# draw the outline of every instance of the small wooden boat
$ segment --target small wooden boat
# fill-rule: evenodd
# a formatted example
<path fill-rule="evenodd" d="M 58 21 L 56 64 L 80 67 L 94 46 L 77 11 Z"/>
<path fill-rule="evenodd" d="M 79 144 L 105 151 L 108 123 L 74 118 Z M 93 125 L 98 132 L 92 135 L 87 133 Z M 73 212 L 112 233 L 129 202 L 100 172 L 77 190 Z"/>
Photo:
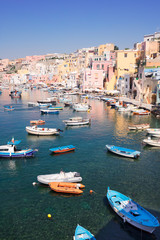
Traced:
<path fill-rule="evenodd" d="M 79 194 L 83 193 L 83 190 L 78 189 L 80 188 L 84 188 L 85 186 L 81 184 L 77 183 L 63 182 L 50 182 L 49 184 L 50 188 L 56 192 L 68 193 L 75 194 Z"/>
<path fill-rule="evenodd" d="M 84 119 L 81 117 L 74 117 L 72 118 L 68 119 L 70 120 L 66 120 L 62 121 L 64 122 L 66 126 L 74 126 L 87 125 L 91 123 L 91 120 L 89 119 Z"/>
<path fill-rule="evenodd" d="M 109 203 L 113 210 L 122 218 L 124 222 L 127 222 L 136 227 L 144 231 L 151 233 L 155 230 L 155 228 L 160 226 L 158 220 L 150 213 L 142 207 L 137 203 L 130 198 L 116 191 L 112 190 L 108 187 L 107 196 Z"/>
<path fill-rule="evenodd" d="M 14 140 L 14 138 L 11 138 L 13 139 L 6 144 L 8 145 L 4 145 L 0 146 L 0 157 L 7 158 L 12 158 L 25 157 L 29 157 L 34 156 L 34 153 L 38 150 L 28 149 L 23 150 L 19 150 L 15 147 L 22 141 L 18 140 Z"/>
<path fill-rule="evenodd" d="M 35 126 L 26 126 L 26 131 L 30 134 L 41 136 L 57 135 L 59 135 L 59 131 L 61 130 L 54 128 L 40 128 L 34 125 Z"/>
<path fill-rule="evenodd" d="M 121 156 L 132 158 L 138 158 L 140 156 L 140 152 L 138 151 L 137 151 L 130 149 L 119 147 L 112 145 L 106 145 L 106 148 L 111 152 Z"/>
<path fill-rule="evenodd" d="M 152 137 L 148 137 L 148 138 L 143 140 L 143 144 L 144 143 L 148 145 L 156 147 L 160 147 L 160 138 L 154 140 L 150 138 Z"/>
<path fill-rule="evenodd" d="M 9 95 L 13 98 L 21 98 L 22 91 L 21 93 L 21 91 L 13 90 L 15 91 L 11 91 Z"/>
<path fill-rule="evenodd" d="M 41 125 L 45 124 L 45 121 L 40 119 L 38 120 L 31 120 L 30 123 L 32 125 Z"/>
<path fill-rule="evenodd" d="M 73 236 L 73 240 L 95 240 L 97 239 L 93 236 L 95 235 L 93 235 L 86 229 L 79 225 L 77 225 L 75 232 L 75 236 Z"/>
<path fill-rule="evenodd" d="M 128 129 L 131 130 L 143 130 L 149 128 L 150 125 L 148 124 L 138 124 L 136 125 L 132 125 L 128 126 Z"/>
<path fill-rule="evenodd" d="M 59 114 L 59 110 L 49 109 L 41 109 L 41 114 Z"/>
<path fill-rule="evenodd" d="M 5 111 L 13 111 L 14 109 L 14 107 L 10 105 L 5 105 L 4 108 Z"/>
<path fill-rule="evenodd" d="M 138 109 L 133 111 L 133 115 L 150 115 L 150 111 L 142 109 Z"/>
<path fill-rule="evenodd" d="M 76 182 L 74 183 L 81 182 L 82 180 L 82 176 L 81 178 L 80 173 L 76 172 L 68 172 L 60 171 L 60 173 L 55 174 L 51 174 L 41 175 L 37 176 L 37 180 L 41 183 L 43 184 L 47 184 L 47 185 L 51 182 Z"/>
<path fill-rule="evenodd" d="M 57 147 L 49 149 L 51 152 L 56 154 L 60 153 L 64 153 L 68 152 L 73 151 L 75 150 L 75 146 L 71 145 L 69 145 L 65 146 Z"/>

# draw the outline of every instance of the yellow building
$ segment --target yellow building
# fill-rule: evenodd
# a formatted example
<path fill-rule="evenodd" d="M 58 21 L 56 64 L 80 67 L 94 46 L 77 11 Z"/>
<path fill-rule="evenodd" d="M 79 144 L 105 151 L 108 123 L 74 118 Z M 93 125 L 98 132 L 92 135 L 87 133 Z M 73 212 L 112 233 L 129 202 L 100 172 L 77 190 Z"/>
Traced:
<path fill-rule="evenodd" d="M 98 55 L 101 56 L 105 54 L 103 53 L 109 51 L 107 52 L 112 51 L 114 50 L 114 44 L 112 43 L 106 43 L 108 44 L 100 45 L 98 48 Z"/>
<path fill-rule="evenodd" d="M 139 57 L 139 51 L 130 49 L 126 50 L 117 50 L 116 53 L 116 76 L 118 80 L 121 76 L 122 78 L 124 74 L 132 74 L 136 72 L 137 72 L 137 66 L 136 64 Z"/>
<path fill-rule="evenodd" d="M 26 69 L 20 69 L 20 71 L 19 69 L 17 73 L 21 75 L 29 74 L 29 71 Z"/>

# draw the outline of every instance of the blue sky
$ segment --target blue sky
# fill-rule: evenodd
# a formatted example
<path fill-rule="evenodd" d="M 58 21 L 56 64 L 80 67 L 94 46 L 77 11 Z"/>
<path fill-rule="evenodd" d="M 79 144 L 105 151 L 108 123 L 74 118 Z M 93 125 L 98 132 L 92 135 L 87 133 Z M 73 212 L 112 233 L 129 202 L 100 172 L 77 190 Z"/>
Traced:
<path fill-rule="evenodd" d="M 158 0 L 151 1 L 147 0 L 136 0 L 132 1 L 128 0 L 116 0 L 112 1 L 104 0 L 0 0 L 0 19 L 1 23 L 0 34 L 0 58 L 6 58 L 13 59 L 32 55 L 36 55 L 59 52 L 60 53 L 69 53 L 81 48 L 86 47 L 96 46 L 107 43 L 113 43 L 121 49 L 123 49 L 127 47 L 132 48 L 134 43 L 143 41 L 143 36 L 146 34 L 150 34 L 160 30 L 160 17 L 159 13 L 160 5 L 160 1 Z"/>

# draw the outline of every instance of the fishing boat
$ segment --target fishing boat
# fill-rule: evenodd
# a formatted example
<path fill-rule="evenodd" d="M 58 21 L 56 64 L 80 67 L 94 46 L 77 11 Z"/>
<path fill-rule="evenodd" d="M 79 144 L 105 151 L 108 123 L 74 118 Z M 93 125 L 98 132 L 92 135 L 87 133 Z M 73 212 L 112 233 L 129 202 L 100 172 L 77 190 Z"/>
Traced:
<path fill-rule="evenodd" d="M 48 107 L 49 110 L 63 110 L 63 107 L 59 106 L 55 107 Z"/>
<path fill-rule="evenodd" d="M 140 152 L 138 151 L 137 151 L 130 149 L 125 148 L 112 145 L 106 145 L 106 148 L 111 152 L 121 156 L 132 158 L 138 158 L 140 156 Z"/>
<path fill-rule="evenodd" d="M 73 110 L 77 111 L 78 112 L 83 112 L 90 111 L 91 107 L 87 104 L 79 103 L 78 104 L 74 104 L 73 106 Z"/>
<path fill-rule="evenodd" d="M 4 108 L 5 111 L 13 111 L 15 108 L 13 106 L 9 105 L 5 105 Z"/>
<path fill-rule="evenodd" d="M 51 189 L 52 190 L 56 192 L 66 193 L 75 194 L 79 194 L 83 193 L 83 190 L 79 188 L 84 188 L 85 186 L 79 183 L 63 182 L 50 182 L 49 185 Z"/>
<path fill-rule="evenodd" d="M 59 110 L 49 109 L 41 109 L 41 114 L 59 114 Z"/>
<path fill-rule="evenodd" d="M 93 236 L 95 235 L 93 235 L 86 229 L 79 225 L 77 225 L 75 232 L 75 236 L 73 236 L 73 240 L 95 240 L 97 239 Z"/>
<path fill-rule="evenodd" d="M 132 111 L 133 113 L 133 115 L 150 115 L 150 111 L 142 109 L 137 109 L 136 111 L 136 109 Z"/>
<path fill-rule="evenodd" d="M 60 171 L 60 173 L 54 174 L 41 175 L 37 176 L 37 180 L 41 183 L 43 184 L 47 184 L 47 185 L 51 182 L 77 182 L 75 183 L 83 181 L 82 180 L 82 176 L 81 178 L 80 173 L 76 172 L 68 172 Z"/>
<path fill-rule="evenodd" d="M 148 124 L 138 124 L 136 125 L 132 125 L 128 126 L 128 129 L 131 130 L 143 130 L 149 128 L 150 125 Z"/>
<path fill-rule="evenodd" d="M 137 203 L 130 198 L 116 191 L 112 190 L 108 187 L 107 196 L 109 203 L 113 210 L 122 218 L 124 222 L 127 222 L 136 227 L 144 231 L 151 233 L 155 230 L 156 227 L 159 227 L 159 223 L 157 219 L 150 213 L 142 207 Z"/>
<path fill-rule="evenodd" d="M 144 143 L 148 145 L 156 147 L 160 147 L 160 138 L 156 139 L 152 140 L 154 139 L 151 139 L 151 137 L 147 137 L 149 138 L 143 140 L 143 144 Z"/>
<path fill-rule="evenodd" d="M 32 125 L 41 125 L 45 124 L 45 121 L 40 119 L 38 120 L 31 120 L 30 123 Z"/>
<path fill-rule="evenodd" d="M 9 95 L 13 98 L 21 98 L 21 96 L 22 92 L 17 90 L 12 90 L 14 91 L 11 91 Z"/>
<path fill-rule="evenodd" d="M 160 137 L 160 128 L 156 128 L 152 129 L 154 128 L 150 128 L 146 130 L 148 131 L 147 132 L 153 136 L 158 137 Z"/>
<path fill-rule="evenodd" d="M 87 125 L 91 123 L 91 120 L 89 119 L 84 119 L 81 117 L 72 117 L 74 118 L 70 118 L 69 120 L 65 120 L 62 122 L 64 122 L 66 126 L 74 126 L 83 125 Z"/>
<path fill-rule="evenodd" d="M 75 150 L 75 146 L 71 145 L 69 145 L 65 146 L 57 147 L 49 149 L 51 152 L 57 154 L 64 153 L 68 152 L 73 151 Z"/>
<path fill-rule="evenodd" d="M 60 129 L 52 128 L 40 128 L 35 125 L 33 126 L 26 126 L 26 131 L 30 134 L 41 136 L 57 135 L 59 135 L 59 133 Z"/>
<path fill-rule="evenodd" d="M 54 98 L 49 98 L 41 100 L 36 101 L 40 104 L 47 104 L 48 103 L 49 104 L 56 105 L 56 98 L 52 97 Z"/>
<path fill-rule="evenodd" d="M 20 140 L 14 140 L 14 138 L 11 138 L 13 139 L 6 144 L 8 145 L 1 145 L 0 148 L 0 157 L 7 158 L 12 158 L 25 157 L 29 157 L 34 156 L 34 153 L 38 150 L 28 149 L 23 150 L 19 150 L 15 147 L 22 141 Z"/>

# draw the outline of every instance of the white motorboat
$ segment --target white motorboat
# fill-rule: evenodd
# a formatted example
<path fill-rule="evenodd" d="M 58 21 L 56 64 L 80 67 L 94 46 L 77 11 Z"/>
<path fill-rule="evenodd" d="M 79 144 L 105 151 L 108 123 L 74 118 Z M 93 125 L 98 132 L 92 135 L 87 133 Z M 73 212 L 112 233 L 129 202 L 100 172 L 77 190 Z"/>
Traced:
<path fill-rule="evenodd" d="M 90 106 L 88 104 L 78 103 L 79 104 L 74 104 L 73 107 L 74 110 L 78 112 L 83 112 L 90 111 Z"/>
<path fill-rule="evenodd" d="M 158 137 L 160 137 L 160 128 L 154 128 L 156 129 L 150 128 L 149 129 L 148 127 L 147 132 L 153 136 Z"/>
<path fill-rule="evenodd" d="M 144 143 L 151 146 L 160 147 L 160 138 L 154 140 L 150 138 L 152 137 L 148 137 L 148 138 L 143 140 L 143 144 Z"/>
<path fill-rule="evenodd" d="M 44 136 L 53 135 L 59 135 L 59 131 L 61 130 L 54 128 L 40 128 L 36 126 L 26 126 L 26 131 L 30 134 L 36 135 L 40 136 L 40 135 Z"/>
<path fill-rule="evenodd" d="M 37 176 L 37 179 L 40 183 L 45 184 L 49 184 L 51 182 L 81 182 L 82 180 L 82 178 L 78 172 L 68 172 L 60 171 L 60 173 L 55 174 L 41 175 Z"/>
<path fill-rule="evenodd" d="M 91 120 L 89 119 L 84 119 L 81 117 L 72 117 L 74 118 L 70 118 L 69 120 L 65 120 L 62 122 L 64 122 L 66 126 L 76 126 L 83 125 L 87 125 L 91 123 Z"/>

